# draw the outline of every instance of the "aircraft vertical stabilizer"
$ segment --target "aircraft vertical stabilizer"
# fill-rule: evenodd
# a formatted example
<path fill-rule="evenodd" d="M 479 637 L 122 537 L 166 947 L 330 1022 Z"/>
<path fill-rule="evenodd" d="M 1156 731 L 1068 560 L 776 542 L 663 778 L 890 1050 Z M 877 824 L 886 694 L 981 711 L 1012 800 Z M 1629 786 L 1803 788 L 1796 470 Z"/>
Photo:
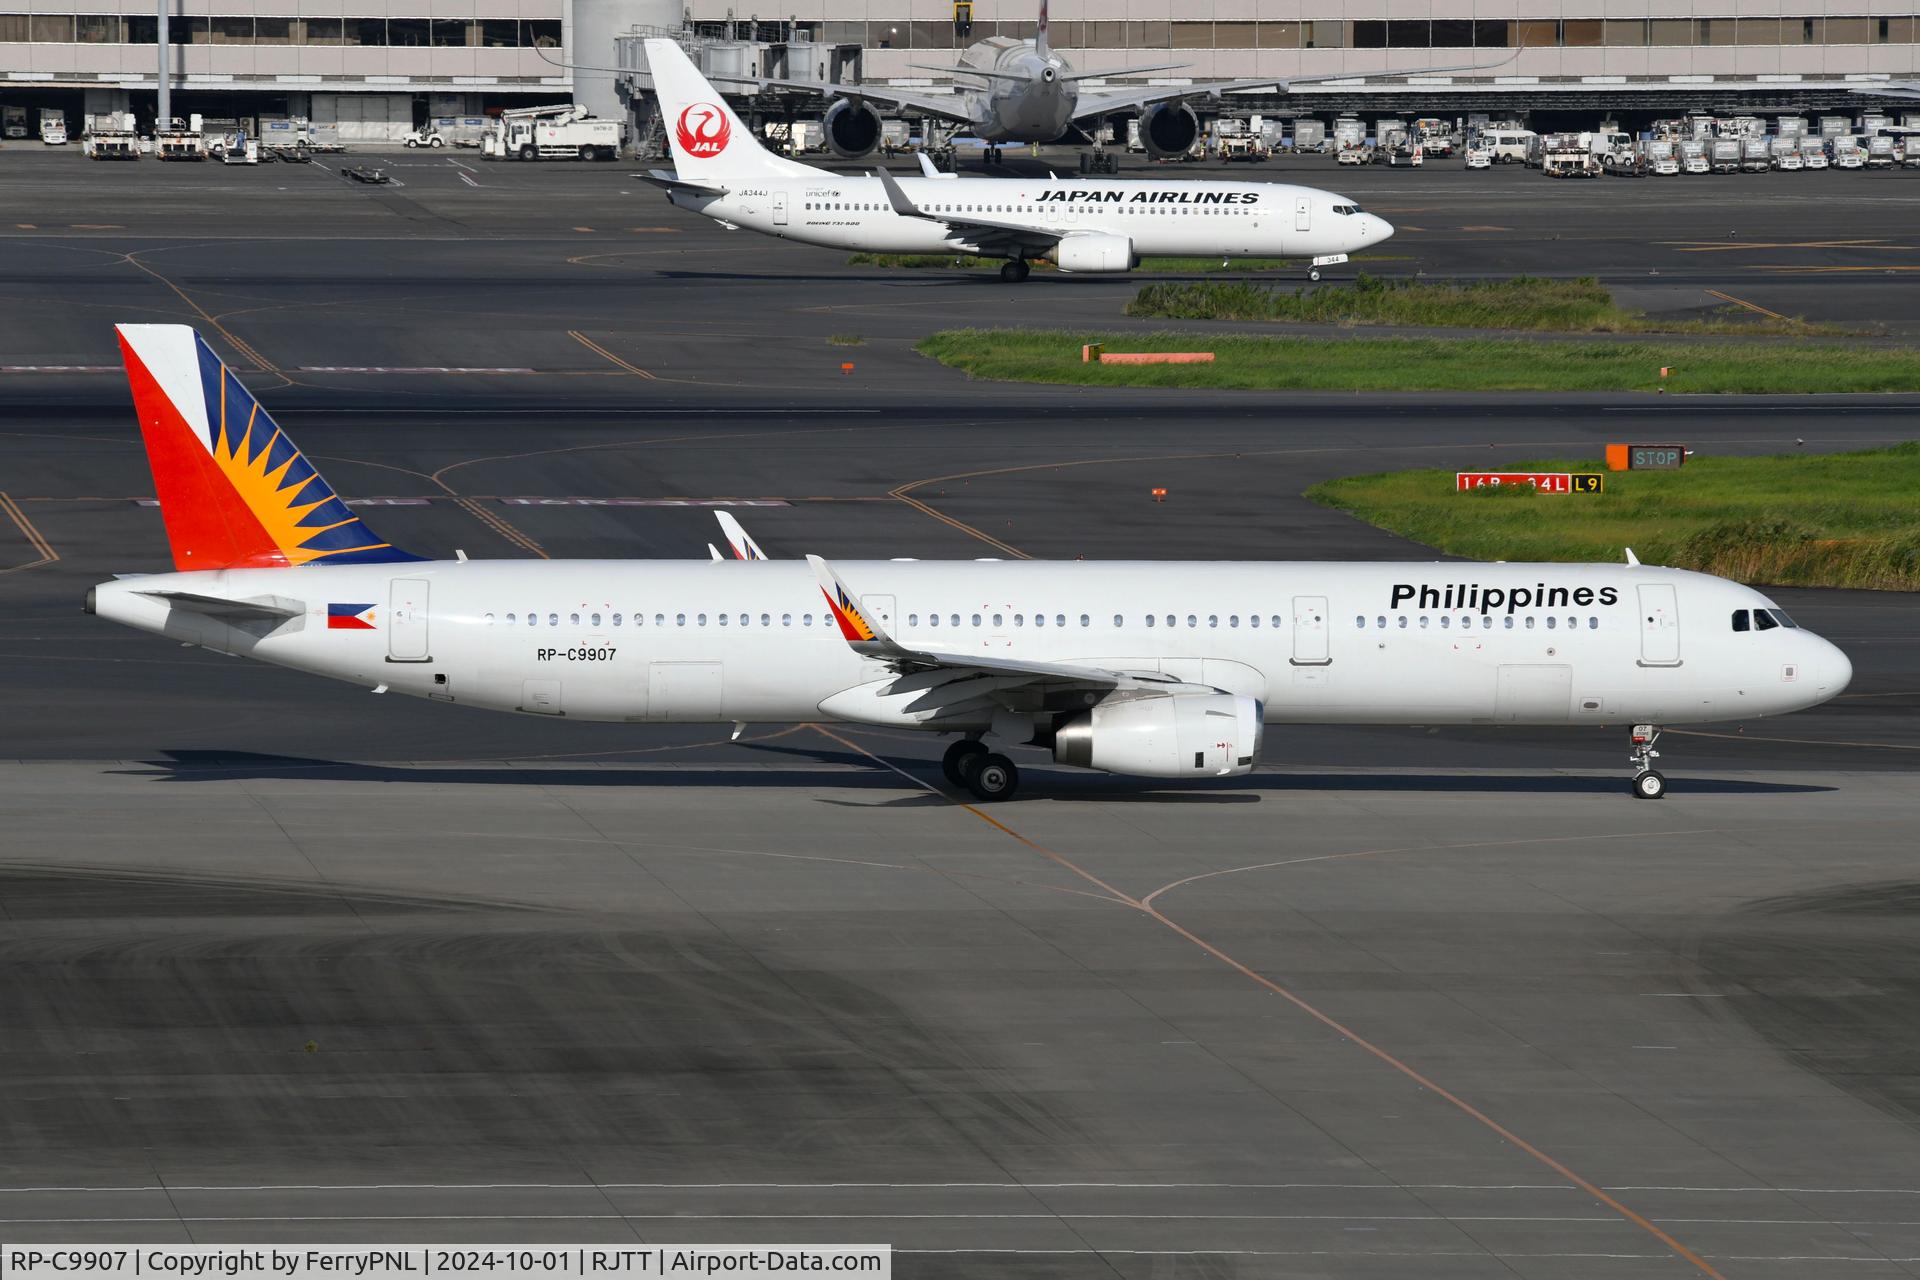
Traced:
<path fill-rule="evenodd" d="M 676 42 L 667 39 L 647 39 L 644 44 L 662 120 L 679 179 L 693 181 L 821 175 L 825 172 L 778 156 L 765 149 L 708 80 L 699 71 Z"/>

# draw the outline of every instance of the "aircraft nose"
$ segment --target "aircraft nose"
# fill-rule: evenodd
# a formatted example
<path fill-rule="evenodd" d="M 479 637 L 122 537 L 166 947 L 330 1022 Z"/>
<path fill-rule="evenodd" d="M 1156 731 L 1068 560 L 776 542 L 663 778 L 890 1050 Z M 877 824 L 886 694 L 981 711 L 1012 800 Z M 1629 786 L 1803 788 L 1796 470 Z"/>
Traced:
<path fill-rule="evenodd" d="M 1817 637 L 1820 650 L 1814 657 L 1812 664 L 1816 677 L 1816 686 L 1822 695 L 1829 698 L 1839 695 L 1849 686 L 1853 673 L 1852 663 L 1845 653 L 1829 641 Z"/>
<path fill-rule="evenodd" d="M 1395 228 L 1388 221 L 1376 215 L 1369 215 L 1371 224 L 1367 241 L 1369 245 L 1381 243 L 1388 239 L 1395 234 Z"/>

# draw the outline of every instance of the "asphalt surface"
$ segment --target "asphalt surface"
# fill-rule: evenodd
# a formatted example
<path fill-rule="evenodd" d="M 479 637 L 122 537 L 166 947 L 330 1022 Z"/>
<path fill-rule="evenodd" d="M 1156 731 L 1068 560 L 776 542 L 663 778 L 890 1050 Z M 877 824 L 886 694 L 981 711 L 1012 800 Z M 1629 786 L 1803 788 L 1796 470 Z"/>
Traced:
<path fill-rule="evenodd" d="M 1785 591 L 1778 598 L 1855 660 L 1850 692 L 1814 712 L 1667 735 L 1668 802 L 1630 802 L 1621 733 L 1304 728 L 1271 735 L 1259 773 L 1213 786 L 1154 786 L 1028 764 L 1027 792 L 986 819 L 940 791 L 932 745 L 886 734 L 756 725 L 739 744 L 710 729 L 558 724 L 393 699 L 163 643 L 79 614 L 89 583 L 167 564 L 109 327 L 117 319 L 196 322 L 329 475 L 384 535 L 425 554 L 703 556 L 724 501 L 774 555 L 1415 558 L 1431 554 L 1301 500 L 1315 479 L 1399 465 L 1475 466 L 1658 436 L 1717 453 L 1850 448 L 1913 437 L 1917 401 L 1171 394 L 974 384 L 911 353 L 918 336 L 955 323 L 1114 326 L 1132 283 L 849 269 L 840 255 L 725 233 L 672 210 L 618 166 L 523 166 L 427 155 L 386 161 L 404 186 L 364 189 L 321 167 L 101 166 L 13 146 L 0 163 L 0 975 L 0 1216 L 7 1239 L 891 1240 L 904 1275 L 1148 1276 L 1880 1276 L 1920 1271 L 1915 819 L 1916 601 L 1902 595 Z M 1558 184 L 1524 172 L 1350 170 L 1303 160 L 1235 176 L 1307 179 L 1356 196 L 1403 227 L 1369 271 L 1601 274 L 1633 305 L 1682 313 L 1732 303 L 1911 333 L 1915 175 L 1792 175 Z"/>

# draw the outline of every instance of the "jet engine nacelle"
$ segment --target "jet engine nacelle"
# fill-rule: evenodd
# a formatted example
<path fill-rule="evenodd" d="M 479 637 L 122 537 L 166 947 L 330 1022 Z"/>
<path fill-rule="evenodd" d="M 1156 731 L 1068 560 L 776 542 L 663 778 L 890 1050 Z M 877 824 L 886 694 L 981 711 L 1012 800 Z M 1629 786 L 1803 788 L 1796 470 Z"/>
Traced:
<path fill-rule="evenodd" d="M 829 148 L 843 158 L 854 159 L 870 153 L 880 142 L 883 130 L 881 118 L 869 105 L 841 98 L 823 116 L 823 134 Z"/>
<path fill-rule="evenodd" d="M 1168 103 L 1151 107 L 1140 117 L 1140 141 L 1153 158 L 1169 158 L 1186 154 L 1200 135 L 1201 127 L 1198 118 L 1190 108 L 1181 103 Z"/>
<path fill-rule="evenodd" d="M 1133 249 L 1133 241 L 1128 237 L 1092 232 L 1065 236 L 1047 255 L 1064 272 L 1125 272 L 1139 264 Z"/>
<path fill-rule="evenodd" d="M 1054 731 L 1054 755 L 1057 762 L 1135 776 L 1169 778 L 1242 775 L 1250 772 L 1262 744 L 1262 707 L 1256 699 L 1224 693 L 1180 695 L 1159 695 L 1106 702 L 1062 720 Z"/>

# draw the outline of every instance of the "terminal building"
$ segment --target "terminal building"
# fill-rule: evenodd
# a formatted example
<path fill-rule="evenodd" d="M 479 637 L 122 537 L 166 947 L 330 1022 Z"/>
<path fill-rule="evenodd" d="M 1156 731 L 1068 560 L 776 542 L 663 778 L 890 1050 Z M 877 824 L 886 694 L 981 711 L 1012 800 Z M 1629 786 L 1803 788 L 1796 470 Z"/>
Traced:
<path fill-rule="evenodd" d="M 1112 82 L 1309 77 L 1292 95 L 1249 95 L 1249 108 L 1314 113 L 1357 111 L 1667 114 L 1680 110 L 1857 110 L 1875 103 L 1858 92 L 1877 83 L 1920 79 L 1920 4 L 1907 0 L 1522 0 L 1496 7 L 1479 0 L 1283 0 L 1127 0 L 1054 0 L 1051 42 L 1082 71 L 1107 72 Z M 305 116 L 344 141 L 393 138 L 428 119 L 576 98 L 603 115 L 626 111 L 618 36 L 637 31 L 683 31 L 701 43 L 733 45 L 749 74 L 819 75 L 823 69 L 791 65 L 789 48 L 858 50 L 834 68 L 894 86 L 936 87 L 959 49 L 989 36 L 1031 37 L 1039 0 L 807 0 L 776 20 L 742 19 L 734 0 L 583 0 L 167 0 L 173 112 L 228 116 Z M 0 0 L 0 105 L 63 108 L 70 116 L 126 109 L 151 122 L 159 67 L 156 8 L 139 0 Z"/>

